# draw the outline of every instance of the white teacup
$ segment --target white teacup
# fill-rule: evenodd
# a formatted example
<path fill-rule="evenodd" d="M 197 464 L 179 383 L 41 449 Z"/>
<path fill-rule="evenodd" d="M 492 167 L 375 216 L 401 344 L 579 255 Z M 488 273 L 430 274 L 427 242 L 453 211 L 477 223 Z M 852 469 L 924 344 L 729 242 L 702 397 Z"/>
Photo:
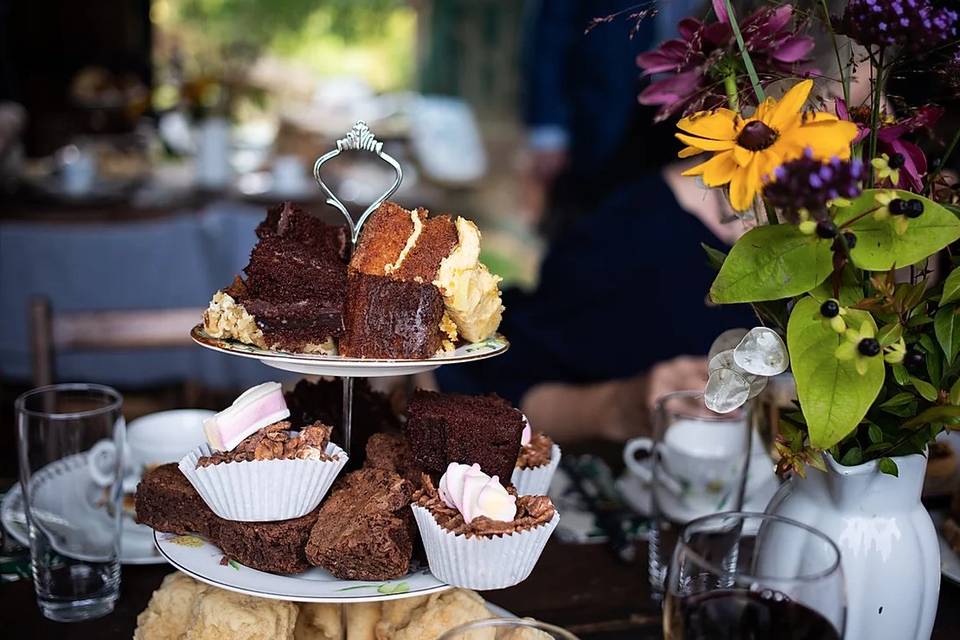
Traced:
<path fill-rule="evenodd" d="M 666 431 L 662 443 L 643 437 L 628 441 L 623 452 L 624 461 L 630 471 L 646 483 L 653 484 L 656 479 L 657 489 L 665 489 L 670 499 L 698 512 L 703 511 L 708 513 L 723 509 L 724 502 L 738 487 L 747 458 L 746 426 L 743 421 L 717 421 L 686 418 L 675 421 Z M 649 460 L 640 461 L 636 457 L 637 452 L 646 452 Z M 659 467 L 655 472 L 654 465 Z"/>

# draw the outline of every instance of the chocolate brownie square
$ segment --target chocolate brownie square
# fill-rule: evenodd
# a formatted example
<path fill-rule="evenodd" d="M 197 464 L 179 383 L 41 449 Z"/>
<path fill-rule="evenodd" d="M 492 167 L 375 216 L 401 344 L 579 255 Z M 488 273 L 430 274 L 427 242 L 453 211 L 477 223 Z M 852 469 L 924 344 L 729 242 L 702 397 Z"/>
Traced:
<path fill-rule="evenodd" d="M 407 408 L 407 420 L 404 431 L 417 463 L 429 473 L 442 474 L 450 463 L 478 464 L 485 473 L 498 476 L 501 484 L 509 484 L 521 446 L 521 438 L 524 425 L 522 413 L 497 395 L 474 396 L 417 390 Z"/>
<path fill-rule="evenodd" d="M 212 539 L 216 533 L 220 522 L 224 522 L 213 513 L 179 469 L 176 463 L 169 463 L 157 467 L 145 473 L 137 487 L 135 498 L 136 521 L 161 532 L 184 534 L 195 533 Z"/>
<path fill-rule="evenodd" d="M 300 573 L 310 568 L 305 552 L 306 543 L 312 529 L 318 519 L 318 509 L 300 518 L 270 522 L 239 522 L 222 520 L 216 542 L 224 554 L 249 567 L 263 571 L 283 574 Z"/>

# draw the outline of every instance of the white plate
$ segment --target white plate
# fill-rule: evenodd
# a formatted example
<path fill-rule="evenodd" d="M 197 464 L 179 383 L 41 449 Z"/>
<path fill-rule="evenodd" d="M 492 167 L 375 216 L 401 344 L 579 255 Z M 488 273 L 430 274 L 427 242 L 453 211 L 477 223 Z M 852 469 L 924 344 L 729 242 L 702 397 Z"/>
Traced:
<path fill-rule="evenodd" d="M 369 602 L 425 595 L 451 588 L 447 584 L 440 582 L 425 568 L 413 571 L 403 578 L 386 581 L 353 581 L 337 579 L 323 569 L 313 568 L 301 574 L 280 575 L 263 572 L 245 566 L 235 561 L 223 562 L 225 557 L 219 548 L 196 536 L 184 536 L 155 532 L 154 536 L 158 550 L 174 567 L 196 579 L 211 585 L 243 594 L 272 599 L 305 602 L 331 603 Z"/>
<path fill-rule="evenodd" d="M 931 513 L 937 531 L 940 547 L 941 567 L 942 575 L 960 585 L 960 556 L 950 546 L 941 532 L 941 528 L 945 517 L 943 513 Z"/>
<path fill-rule="evenodd" d="M 160 564 L 165 561 L 158 552 L 154 543 L 152 529 L 134 522 L 128 514 L 124 513 L 122 520 L 120 560 L 122 564 L 135 565 Z M 7 492 L 0 503 L 0 521 L 8 534 L 23 546 L 29 547 L 29 536 L 21 489 L 19 482 Z M 96 490 L 86 477 L 86 463 L 76 462 L 81 458 L 71 457 L 60 461 L 60 466 L 66 472 L 57 476 L 56 488 L 70 486 Z"/>
<path fill-rule="evenodd" d="M 509 348 L 509 343 L 502 335 L 497 334 L 481 342 L 465 344 L 454 351 L 423 360 L 409 359 L 377 359 L 351 358 L 337 355 L 301 354 L 267 350 L 235 341 L 213 338 L 204 331 L 202 325 L 196 325 L 191 332 L 192 339 L 202 346 L 222 353 L 260 360 L 265 365 L 279 369 L 307 375 L 350 377 L 379 377 L 414 374 L 433 370 L 443 365 L 478 361 L 502 354 Z"/>

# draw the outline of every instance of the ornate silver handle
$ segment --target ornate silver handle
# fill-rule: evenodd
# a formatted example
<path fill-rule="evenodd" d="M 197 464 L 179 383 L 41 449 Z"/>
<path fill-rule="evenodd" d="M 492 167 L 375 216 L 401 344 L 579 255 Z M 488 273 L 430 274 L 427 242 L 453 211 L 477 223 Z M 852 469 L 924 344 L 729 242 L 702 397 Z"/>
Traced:
<path fill-rule="evenodd" d="M 317 159 L 314 168 L 314 177 L 321 188 L 327 196 L 326 203 L 332 206 L 342 213 L 346 220 L 350 231 L 352 248 L 356 246 L 362 226 L 370 215 L 388 198 L 397 190 L 402 180 L 402 169 L 399 163 L 392 157 L 382 151 L 383 143 L 377 140 L 364 121 L 358 121 L 344 138 L 338 140 L 336 144 L 337 148 L 330 151 Z M 343 152 L 349 150 L 370 151 L 390 165 L 396 172 L 395 180 L 391 187 L 368 206 L 355 223 L 347 209 L 324 182 L 320 174 L 320 170 L 323 164 Z"/>

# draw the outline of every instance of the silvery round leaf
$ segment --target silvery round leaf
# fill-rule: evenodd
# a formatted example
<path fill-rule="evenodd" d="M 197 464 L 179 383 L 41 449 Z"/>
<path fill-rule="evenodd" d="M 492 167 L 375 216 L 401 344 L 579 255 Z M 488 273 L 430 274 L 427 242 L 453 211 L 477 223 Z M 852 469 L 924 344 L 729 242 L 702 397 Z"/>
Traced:
<path fill-rule="evenodd" d="M 734 361 L 741 368 L 751 374 L 766 376 L 773 376 L 782 373 L 787 369 L 789 362 L 786 346 L 778 334 L 774 331 L 765 327 L 755 327 L 748 332 L 734 350 Z"/>
<path fill-rule="evenodd" d="M 708 360 L 712 360 L 715 356 L 721 352 L 734 349 L 742 340 L 749 331 L 745 328 L 734 328 L 722 332 L 713 342 L 708 353 Z"/>
<path fill-rule="evenodd" d="M 749 399 L 750 385 L 745 378 L 732 369 L 720 368 L 711 373 L 704 391 L 704 401 L 707 408 L 717 413 L 723 414 L 731 412 L 743 405 Z"/>

